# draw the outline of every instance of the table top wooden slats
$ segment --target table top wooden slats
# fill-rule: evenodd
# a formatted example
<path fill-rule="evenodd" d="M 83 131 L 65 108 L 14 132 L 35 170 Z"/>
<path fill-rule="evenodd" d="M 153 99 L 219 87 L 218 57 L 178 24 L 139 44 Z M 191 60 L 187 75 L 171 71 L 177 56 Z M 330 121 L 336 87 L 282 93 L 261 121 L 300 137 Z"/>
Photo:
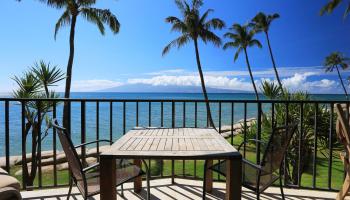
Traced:
<path fill-rule="evenodd" d="M 209 128 L 145 128 L 143 129 L 139 128 L 130 131 L 112 145 L 109 150 L 100 155 L 102 156 L 109 157 L 150 159 L 164 158 L 177 159 L 207 159 L 211 158 L 220 159 L 224 159 L 230 157 L 239 157 L 241 156 L 238 151 L 213 129 Z"/>

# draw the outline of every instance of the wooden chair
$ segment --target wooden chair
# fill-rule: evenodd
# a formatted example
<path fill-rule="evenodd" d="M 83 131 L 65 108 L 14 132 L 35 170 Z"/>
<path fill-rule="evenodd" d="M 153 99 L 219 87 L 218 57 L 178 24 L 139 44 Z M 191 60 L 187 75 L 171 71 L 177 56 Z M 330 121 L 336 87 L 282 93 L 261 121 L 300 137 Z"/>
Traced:
<path fill-rule="evenodd" d="M 350 125 L 348 120 L 347 119 L 347 114 L 345 113 L 349 112 L 340 104 L 336 104 L 336 111 L 338 116 L 336 124 L 336 130 L 337 136 L 340 142 L 344 145 L 344 149 L 345 151 L 340 154 L 340 157 L 343 162 L 346 175 L 343 185 L 338 194 L 336 199 L 338 200 L 342 200 L 347 196 L 349 195 L 350 183 L 350 162 L 349 158 L 350 150 Z"/>
<path fill-rule="evenodd" d="M 52 123 L 53 128 L 56 130 L 64 152 L 66 156 L 71 174 L 72 175 L 69 184 L 70 185 L 68 193 L 67 200 L 68 200 L 70 196 L 73 183 L 77 186 L 84 199 L 96 195 L 100 193 L 99 163 L 96 163 L 90 166 L 84 168 L 82 163 L 79 158 L 76 148 L 84 146 L 95 143 L 104 142 L 111 142 L 108 140 L 101 140 L 90 142 L 85 143 L 80 145 L 74 146 L 70 138 L 67 133 L 65 128 L 59 126 L 58 122 L 54 119 Z M 116 159 L 117 165 L 117 177 L 116 177 L 117 186 L 121 186 L 123 197 L 123 183 L 127 182 L 145 174 L 139 167 L 131 163 L 126 160 Z M 147 188 L 149 192 L 149 179 L 147 182 Z"/>
<path fill-rule="evenodd" d="M 297 127 L 297 124 L 275 128 L 272 132 L 270 138 L 266 144 L 262 141 L 253 139 L 243 143 L 239 146 L 238 151 L 245 143 L 249 142 L 260 143 L 266 147 L 263 156 L 262 160 L 260 165 L 255 164 L 247 160 L 243 159 L 242 162 L 242 175 L 243 173 L 242 182 L 243 186 L 256 192 L 258 200 L 260 198 L 260 194 L 264 191 L 270 186 L 277 180 L 279 179 L 282 198 L 284 200 L 284 195 L 282 183 L 282 178 L 281 173 L 283 160 L 287 149 Z M 226 177 L 226 161 L 223 161 L 208 168 L 206 163 L 204 175 L 207 169 L 212 170 Z M 206 185 L 204 182 L 203 189 L 203 200 L 205 197 Z M 279 169 L 279 174 L 277 175 L 276 173 Z"/>

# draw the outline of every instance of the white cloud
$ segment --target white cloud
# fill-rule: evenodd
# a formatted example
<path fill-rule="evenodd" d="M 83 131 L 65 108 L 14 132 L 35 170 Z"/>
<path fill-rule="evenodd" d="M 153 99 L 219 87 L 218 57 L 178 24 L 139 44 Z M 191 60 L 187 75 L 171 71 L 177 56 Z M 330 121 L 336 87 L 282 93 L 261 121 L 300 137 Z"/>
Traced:
<path fill-rule="evenodd" d="M 201 86 L 200 78 L 197 76 L 154 76 L 156 77 L 137 79 L 129 79 L 127 83 L 130 84 L 146 84 L 156 86 Z M 252 87 L 250 83 L 249 82 L 245 82 L 244 79 L 234 78 L 230 78 L 223 76 L 206 76 L 205 79 L 206 85 L 207 87 L 225 89 L 240 90 L 251 91 Z"/>
<path fill-rule="evenodd" d="M 312 72 L 308 72 L 300 73 L 295 73 L 291 76 L 282 78 L 282 84 L 286 87 L 291 91 L 307 91 L 311 93 L 333 93 L 339 91 L 336 81 L 328 79 L 324 79 L 312 81 L 308 80 L 311 77 L 315 76 L 319 76 L 319 72 Z M 144 84 L 156 86 L 201 86 L 200 80 L 198 76 L 192 75 L 164 75 L 160 76 L 155 76 L 148 78 L 143 78 L 129 79 L 126 84 Z M 227 76 L 218 76 L 210 75 L 206 74 L 205 78 L 206 86 L 212 88 L 226 89 L 248 91 L 253 91 L 253 87 L 249 78 L 240 78 Z M 274 79 L 268 78 L 261 78 L 259 79 L 255 79 L 255 83 L 259 89 L 263 80 L 270 81 Z"/>
<path fill-rule="evenodd" d="M 160 75 L 166 75 L 175 74 L 173 75 L 179 74 L 183 74 L 187 71 L 183 69 L 172 69 L 170 70 L 163 70 L 154 72 L 146 73 L 144 74 L 147 75 L 157 76 Z"/>
<path fill-rule="evenodd" d="M 143 84 L 157 86 L 196 86 L 200 87 L 201 83 L 197 71 L 187 71 L 183 69 L 173 69 L 143 74 L 139 74 L 139 78 L 130 78 L 123 81 L 108 80 L 102 79 L 83 80 L 73 81 L 72 84 L 72 91 L 77 92 L 84 92 L 97 91 L 126 85 L 137 84 Z M 342 91 L 337 78 L 334 73 L 325 74 L 324 70 L 320 67 L 291 67 L 287 68 L 279 68 L 279 72 L 283 85 L 292 91 L 307 91 L 310 93 L 341 93 Z M 237 71 L 210 71 L 204 72 L 205 76 L 206 86 L 212 88 L 237 90 L 253 92 L 253 88 L 247 71 Z M 274 70 L 268 69 L 254 72 L 255 83 L 259 89 L 263 80 L 271 81 L 275 80 Z M 64 82 L 55 90 L 60 91 L 64 91 Z M 349 72 L 344 71 L 343 76 L 347 76 Z"/>
<path fill-rule="evenodd" d="M 338 90 L 336 82 L 336 81 L 328 79 L 324 79 L 313 81 L 308 81 L 307 79 L 312 76 L 317 75 L 319 74 L 315 72 L 306 72 L 302 74 L 298 73 L 294 74 L 292 77 L 286 78 L 282 80 L 283 85 L 292 91 L 298 91 L 302 90 L 303 91 L 307 91 L 312 93 L 333 92 L 339 91 Z"/>
<path fill-rule="evenodd" d="M 123 83 L 121 82 L 109 80 L 81 80 L 77 81 L 73 81 L 72 84 L 72 89 L 70 89 L 74 92 L 85 92 L 96 91 L 110 88 L 117 87 L 123 85 Z"/>

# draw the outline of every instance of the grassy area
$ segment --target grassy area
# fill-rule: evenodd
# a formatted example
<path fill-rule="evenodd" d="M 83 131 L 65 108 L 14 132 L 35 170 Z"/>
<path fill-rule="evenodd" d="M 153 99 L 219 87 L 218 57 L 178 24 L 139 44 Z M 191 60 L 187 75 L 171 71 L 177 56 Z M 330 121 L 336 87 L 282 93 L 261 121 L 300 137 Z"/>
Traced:
<path fill-rule="evenodd" d="M 203 169 L 204 161 L 197 161 L 195 166 L 195 161 L 175 161 L 174 170 L 176 175 L 195 176 L 199 178 L 203 178 Z M 320 188 L 328 188 L 328 159 L 320 152 L 318 152 L 316 170 L 317 175 L 316 178 L 316 186 Z M 332 189 L 339 189 L 343 182 L 343 165 L 339 157 L 339 152 L 333 152 L 334 157 L 333 159 L 331 171 L 332 171 Z M 312 166 L 302 175 L 301 186 L 312 187 Z M 58 184 L 68 184 L 68 173 L 65 169 L 65 171 L 57 171 L 57 180 Z M 53 185 L 54 176 L 52 171 L 51 173 L 44 173 L 42 177 L 42 185 Z M 171 161 L 165 160 L 164 162 L 163 175 L 166 176 L 171 176 Z M 156 162 L 156 161 L 151 160 L 151 174 L 155 176 L 159 175 L 160 169 Z M 255 151 L 252 147 L 248 147 L 246 154 L 247 159 L 253 161 L 255 160 Z M 241 143 L 243 139 L 238 136 L 233 139 L 233 145 L 236 147 Z M 21 169 L 20 167 L 13 167 L 11 170 L 11 174 L 13 174 L 17 171 Z M 224 177 L 214 173 L 214 179 L 219 179 L 224 180 Z M 21 181 L 22 177 L 20 176 L 14 176 Z M 34 185 L 38 185 L 38 180 L 36 180 Z M 228 141 L 232 141 L 229 138 Z M 196 168 L 196 174 L 194 173 Z M 185 167 L 183 171 L 183 166 Z"/>

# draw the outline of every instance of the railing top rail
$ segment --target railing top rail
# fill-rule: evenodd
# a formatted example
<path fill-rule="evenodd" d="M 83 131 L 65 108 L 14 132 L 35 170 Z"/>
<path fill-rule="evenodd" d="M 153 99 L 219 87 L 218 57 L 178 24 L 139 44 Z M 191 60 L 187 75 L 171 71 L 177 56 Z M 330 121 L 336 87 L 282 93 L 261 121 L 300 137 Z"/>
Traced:
<path fill-rule="evenodd" d="M 67 98 L 69 99 L 63 98 L 45 99 L 37 98 L 0 98 L 0 101 L 16 101 L 20 102 L 33 101 L 52 101 L 57 102 L 61 101 L 66 102 L 64 101 L 73 102 L 205 102 L 205 100 L 201 99 L 112 99 L 102 98 L 98 99 L 94 98 Z M 350 101 L 344 100 L 254 100 L 234 99 L 230 100 L 226 99 L 224 100 L 216 99 L 212 99 L 208 102 L 215 103 L 220 103 L 218 102 L 225 103 L 325 103 L 329 104 L 340 103 L 349 103 L 350 105 Z"/>

